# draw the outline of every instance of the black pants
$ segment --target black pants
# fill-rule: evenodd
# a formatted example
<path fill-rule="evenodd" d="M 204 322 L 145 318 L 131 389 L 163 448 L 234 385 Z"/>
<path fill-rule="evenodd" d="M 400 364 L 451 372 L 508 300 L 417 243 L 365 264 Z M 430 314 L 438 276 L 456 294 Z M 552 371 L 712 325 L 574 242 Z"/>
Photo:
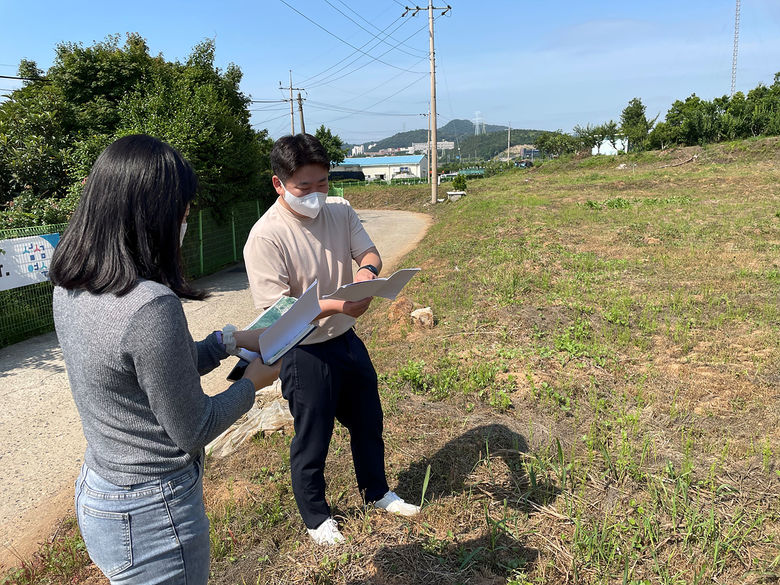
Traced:
<path fill-rule="evenodd" d="M 384 467 L 383 416 L 377 385 L 377 377 L 365 345 L 351 329 L 339 337 L 320 343 L 296 347 L 284 357 L 280 375 L 283 395 L 288 401 L 294 420 L 295 435 L 290 446 L 291 477 L 294 496 L 305 525 L 309 528 L 316 528 L 331 515 L 325 496 L 324 469 L 335 418 L 349 430 L 351 448 L 358 487 L 367 502 L 373 502 L 381 498 L 388 490 Z"/>

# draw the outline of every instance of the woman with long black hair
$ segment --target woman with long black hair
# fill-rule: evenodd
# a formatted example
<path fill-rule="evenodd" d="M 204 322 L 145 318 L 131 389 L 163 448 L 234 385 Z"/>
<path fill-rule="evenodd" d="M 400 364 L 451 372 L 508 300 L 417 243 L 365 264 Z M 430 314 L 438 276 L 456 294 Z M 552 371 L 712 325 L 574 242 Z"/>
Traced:
<path fill-rule="evenodd" d="M 190 205 L 196 193 L 197 181 L 191 165 L 172 147 L 147 135 L 121 137 L 105 149 L 94 164 L 78 206 L 54 254 L 49 274 L 55 286 L 53 302 L 56 332 L 62 348 L 71 389 L 80 416 L 87 446 L 75 496 L 78 524 L 91 558 L 113 584 L 181 583 L 206 585 L 209 573 L 209 524 L 204 510 L 202 484 L 204 447 L 252 406 L 256 389 L 273 382 L 279 369 L 263 365 L 258 359 L 247 367 L 244 377 L 216 396 L 208 396 L 202 390 L 200 376 L 212 370 L 238 346 L 257 351 L 257 334 L 227 327 L 196 343 L 191 339 L 180 298 L 203 299 L 206 295 L 191 288 L 184 279 L 180 249 Z"/>

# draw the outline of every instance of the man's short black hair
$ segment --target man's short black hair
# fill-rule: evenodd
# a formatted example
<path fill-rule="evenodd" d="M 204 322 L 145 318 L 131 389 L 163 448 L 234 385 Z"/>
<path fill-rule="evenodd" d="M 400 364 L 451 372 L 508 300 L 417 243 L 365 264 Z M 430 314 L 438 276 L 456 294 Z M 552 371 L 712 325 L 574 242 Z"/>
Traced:
<path fill-rule="evenodd" d="M 270 156 L 271 167 L 273 172 L 283 183 L 300 168 L 307 165 L 318 165 L 328 171 L 330 167 L 330 161 L 326 150 L 317 138 L 309 134 L 298 134 L 285 136 L 277 140 L 272 149 Z"/>
<path fill-rule="evenodd" d="M 100 154 L 91 170 L 79 203 L 53 255 L 49 276 L 53 283 L 66 289 L 84 289 L 93 293 L 111 293 L 122 295 L 130 291 L 140 278 L 156 281 L 167 286 L 182 298 L 203 298 L 205 294 L 191 289 L 183 274 L 180 246 L 180 227 L 189 204 L 197 193 L 197 179 L 192 167 L 179 152 L 159 139 L 145 135 L 129 135 L 115 141 Z"/>

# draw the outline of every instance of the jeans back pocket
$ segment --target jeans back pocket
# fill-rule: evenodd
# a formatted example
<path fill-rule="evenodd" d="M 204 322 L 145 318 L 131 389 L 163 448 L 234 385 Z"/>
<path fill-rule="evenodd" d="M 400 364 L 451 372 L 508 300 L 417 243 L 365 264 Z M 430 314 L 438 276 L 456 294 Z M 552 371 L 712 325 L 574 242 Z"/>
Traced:
<path fill-rule="evenodd" d="M 132 547 L 129 514 L 125 513 L 102 511 L 82 504 L 79 516 L 79 526 L 90 557 L 98 568 L 109 578 L 116 575 L 132 566 Z"/>

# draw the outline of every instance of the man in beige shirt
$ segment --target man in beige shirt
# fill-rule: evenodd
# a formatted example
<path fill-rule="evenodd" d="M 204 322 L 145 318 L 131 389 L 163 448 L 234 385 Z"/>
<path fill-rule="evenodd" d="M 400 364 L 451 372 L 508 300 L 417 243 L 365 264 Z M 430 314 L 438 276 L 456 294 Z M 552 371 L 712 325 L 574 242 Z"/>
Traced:
<path fill-rule="evenodd" d="M 319 544 L 336 544 L 344 541 L 325 498 L 324 468 L 335 419 L 339 420 L 350 432 L 352 454 L 358 486 L 366 502 L 396 514 L 413 515 L 419 512 L 419 507 L 407 503 L 388 488 L 384 469 L 383 416 L 377 386 L 377 376 L 365 346 L 353 329 L 355 321 L 369 308 L 371 297 L 356 302 L 321 298 L 318 328 L 299 345 L 284 356 L 281 371 L 282 393 L 288 401 L 294 420 L 295 434 L 290 447 L 291 480 L 297 505 L 310 535 Z M 343 198 L 327 198 L 330 161 L 325 149 L 315 137 L 305 134 L 280 138 L 271 151 L 272 183 L 279 197 L 252 228 L 243 251 L 252 296 L 257 309 L 265 309 L 283 295 L 298 297 L 317 279 L 321 297 L 352 281 L 352 261 L 359 265 L 354 281 L 374 279 L 379 275 L 382 265 L 381 257 L 351 206 Z"/>

